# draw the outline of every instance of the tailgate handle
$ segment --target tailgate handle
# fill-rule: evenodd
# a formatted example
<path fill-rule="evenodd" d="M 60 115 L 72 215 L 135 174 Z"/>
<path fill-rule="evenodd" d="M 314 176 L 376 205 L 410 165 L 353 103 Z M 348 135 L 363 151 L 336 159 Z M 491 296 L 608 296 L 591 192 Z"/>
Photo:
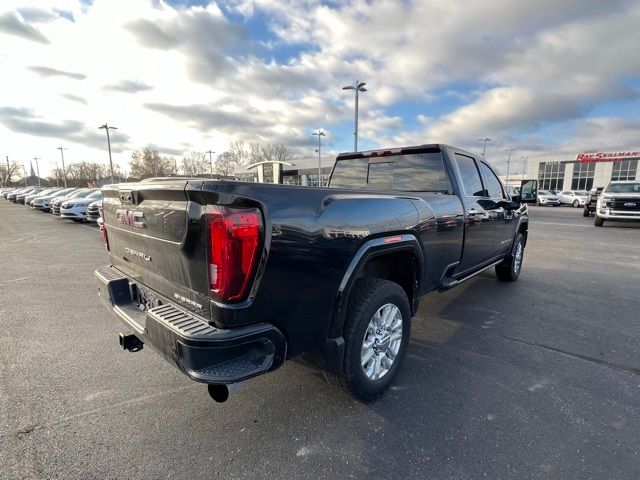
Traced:
<path fill-rule="evenodd" d="M 126 203 L 130 204 L 134 203 L 133 200 L 133 196 L 131 190 L 127 190 L 129 191 L 119 191 L 119 197 L 121 201 L 121 203 Z"/>

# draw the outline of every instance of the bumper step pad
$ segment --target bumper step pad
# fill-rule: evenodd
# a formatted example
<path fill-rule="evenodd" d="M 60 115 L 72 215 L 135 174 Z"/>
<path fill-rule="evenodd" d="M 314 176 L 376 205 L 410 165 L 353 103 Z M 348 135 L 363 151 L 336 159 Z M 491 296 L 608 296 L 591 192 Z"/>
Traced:
<path fill-rule="evenodd" d="M 141 312 L 134 301 L 135 284 L 112 267 L 106 266 L 95 271 L 101 298 L 126 325 L 130 327 L 142 342 L 152 348 L 194 380 L 205 383 L 236 383 L 279 367 L 286 357 L 286 343 L 284 337 L 273 325 L 264 323 L 231 329 L 219 329 L 209 323 L 206 319 L 177 306 L 159 295 L 162 304 Z"/>

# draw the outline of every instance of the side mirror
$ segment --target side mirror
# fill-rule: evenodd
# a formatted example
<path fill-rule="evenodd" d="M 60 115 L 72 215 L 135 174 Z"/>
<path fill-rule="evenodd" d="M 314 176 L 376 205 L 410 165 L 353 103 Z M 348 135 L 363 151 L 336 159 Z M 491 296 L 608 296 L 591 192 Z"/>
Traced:
<path fill-rule="evenodd" d="M 514 196 L 511 201 L 505 200 L 498 202 L 497 206 L 502 208 L 507 211 L 510 211 L 519 209 L 521 205 L 519 198 L 519 196 Z"/>
<path fill-rule="evenodd" d="M 537 199 L 538 185 L 538 180 L 524 180 L 521 182 L 520 195 L 519 203 L 535 203 Z"/>

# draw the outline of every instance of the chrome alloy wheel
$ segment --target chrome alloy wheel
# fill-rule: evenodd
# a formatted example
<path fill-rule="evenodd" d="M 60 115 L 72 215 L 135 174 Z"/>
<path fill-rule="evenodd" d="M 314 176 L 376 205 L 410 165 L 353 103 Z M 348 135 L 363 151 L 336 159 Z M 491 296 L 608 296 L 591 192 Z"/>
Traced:
<path fill-rule="evenodd" d="M 522 260 L 523 254 L 523 246 L 521 241 L 519 241 L 516 247 L 516 250 L 514 254 L 514 271 L 517 275 L 521 267 Z"/>
<path fill-rule="evenodd" d="M 391 302 L 379 308 L 371 319 L 366 329 L 362 345 L 361 356 L 361 365 L 366 376 L 371 380 L 378 380 L 388 373 L 396 360 L 402 341 L 402 315 L 399 308 Z"/>

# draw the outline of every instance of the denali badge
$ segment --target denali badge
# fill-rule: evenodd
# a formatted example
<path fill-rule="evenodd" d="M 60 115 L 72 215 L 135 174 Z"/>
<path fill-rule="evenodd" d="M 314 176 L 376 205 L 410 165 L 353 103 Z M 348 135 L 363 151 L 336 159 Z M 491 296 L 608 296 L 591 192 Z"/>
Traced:
<path fill-rule="evenodd" d="M 143 218 L 144 214 L 140 211 L 133 211 L 126 209 L 116 209 L 116 218 L 117 222 L 126 225 L 135 226 L 133 227 L 143 228 L 145 225 Z"/>
<path fill-rule="evenodd" d="M 125 247 L 125 253 L 134 256 L 141 258 L 146 261 L 151 261 L 151 257 L 143 252 L 132 249 L 128 247 Z"/>

